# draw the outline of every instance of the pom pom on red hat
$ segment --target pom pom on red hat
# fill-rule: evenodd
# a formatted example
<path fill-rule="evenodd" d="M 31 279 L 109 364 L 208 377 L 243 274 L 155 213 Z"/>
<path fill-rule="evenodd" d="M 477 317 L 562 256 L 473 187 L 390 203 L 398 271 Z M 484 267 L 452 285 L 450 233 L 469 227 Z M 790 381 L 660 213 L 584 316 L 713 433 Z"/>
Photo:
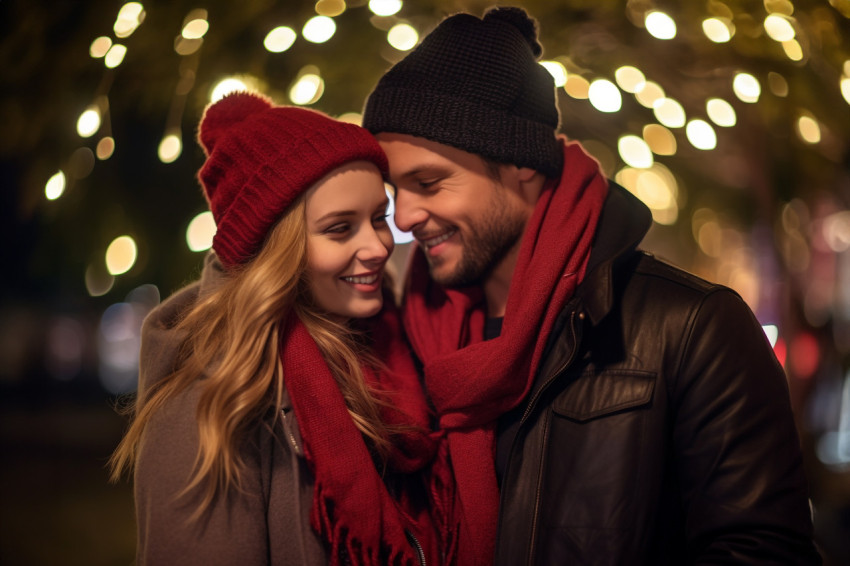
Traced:
<path fill-rule="evenodd" d="M 218 139 L 227 132 L 235 125 L 245 120 L 251 115 L 265 111 L 273 106 L 272 100 L 258 93 L 241 92 L 237 93 L 231 93 L 207 107 L 201 120 L 199 131 L 199 139 L 206 155 L 209 156 L 212 152 Z"/>

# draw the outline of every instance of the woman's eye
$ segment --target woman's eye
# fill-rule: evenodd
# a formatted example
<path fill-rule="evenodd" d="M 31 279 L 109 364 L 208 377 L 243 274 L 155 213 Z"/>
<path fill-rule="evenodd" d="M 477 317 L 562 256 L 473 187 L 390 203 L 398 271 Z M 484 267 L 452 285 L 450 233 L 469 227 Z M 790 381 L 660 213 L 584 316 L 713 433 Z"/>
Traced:
<path fill-rule="evenodd" d="M 348 224 L 334 224 L 324 230 L 324 233 L 331 234 L 342 234 L 346 232 L 349 228 Z"/>
<path fill-rule="evenodd" d="M 378 215 L 373 218 L 373 223 L 377 224 L 381 224 L 386 223 L 389 216 L 389 214 L 385 213 Z"/>

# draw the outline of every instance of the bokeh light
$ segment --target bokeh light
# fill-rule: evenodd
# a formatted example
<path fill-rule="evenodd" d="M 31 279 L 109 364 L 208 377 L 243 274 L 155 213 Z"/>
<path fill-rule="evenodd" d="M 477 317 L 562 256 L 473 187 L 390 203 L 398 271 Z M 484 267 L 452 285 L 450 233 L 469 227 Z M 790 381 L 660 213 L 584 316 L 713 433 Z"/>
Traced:
<path fill-rule="evenodd" d="M 400 51 L 408 51 L 417 45 L 419 40 L 418 31 L 407 23 L 400 23 L 393 26 L 389 31 L 387 35 L 387 41 L 392 47 Z"/>
<path fill-rule="evenodd" d="M 346 8 L 346 4 L 344 0 L 319 0 L 314 7 L 317 14 L 330 17 L 335 17 L 345 12 Z"/>
<path fill-rule="evenodd" d="M 563 64 L 557 61 L 544 60 L 539 62 L 553 77 L 556 87 L 562 87 L 566 85 L 568 73 Z"/>
<path fill-rule="evenodd" d="M 702 150 L 711 150 L 715 148 L 717 144 L 717 137 L 713 127 L 706 121 L 699 119 L 689 120 L 686 126 L 686 135 L 691 144 L 696 148 Z"/>
<path fill-rule="evenodd" d="M 368 6 L 371 12 L 379 16 L 391 16 L 397 13 L 401 10 L 402 4 L 401 0 L 369 0 Z"/>
<path fill-rule="evenodd" d="M 105 160 L 110 158 L 114 152 L 115 148 L 115 144 L 114 139 L 110 136 L 105 136 L 98 141 L 96 148 L 96 154 L 97 158 L 101 160 Z"/>
<path fill-rule="evenodd" d="M 163 137 L 158 148 L 158 156 L 161 162 L 166 163 L 172 163 L 181 155 L 182 149 L 182 141 L 180 135 L 174 133 L 170 133 Z"/>
<path fill-rule="evenodd" d="M 575 73 L 569 73 L 564 88 L 565 92 L 574 99 L 583 100 L 588 98 L 590 85 L 589 81 L 580 75 Z"/>
<path fill-rule="evenodd" d="M 740 72 L 735 75 L 733 82 L 733 90 L 736 95 L 741 101 L 749 103 L 756 103 L 761 95 L 761 86 L 758 80 L 752 75 L 748 73 Z"/>
<path fill-rule="evenodd" d="M 100 127 L 101 123 L 101 117 L 100 110 L 96 105 L 92 105 L 82 112 L 77 121 L 76 127 L 78 135 L 84 138 L 90 137 L 96 133 Z"/>
<path fill-rule="evenodd" d="M 138 27 L 144 20 L 145 14 L 142 4 L 138 2 L 130 2 L 123 5 L 118 14 L 115 22 L 113 28 L 116 37 L 121 38 L 126 38 L 133 34 Z"/>
<path fill-rule="evenodd" d="M 119 44 L 113 44 L 104 57 L 104 63 L 107 68 L 117 68 L 123 61 L 127 52 L 126 46 Z"/>
<path fill-rule="evenodd" d="M 332 18 L 325 16 L 317 15 L 308 20 L 304 25 L 302 29 L 302 36 L 308 41 L 314 43 L 324 43 L 333 37 L 336 31 L 336 24 Z"/>
<path fill-rule="evenodd" d="M 798 117 L 796 124 L 796 130 L 800 139 L 806 143 L 811 144 L 818 144 L 821 140 L 821 129 L 819 123 L 812 116 L 807 113 L 805 113 Z"/>
<path fill-rule="evenodd" d="M 620 92 L 616 85 L 607 79 L 597 79 L 589 84 L 588 96 L 589 100 L 593 107 L 602 112 L 611 113 L 619 111 L 622 106 L 622 97 Z"/>
<path fill-rule="evenodd" d="M 769 37 L 778 42 L 784 42 L 795 38 L 795 32 L 790 19 L 780 14 L 769 14 L 764 21 L 764 29 Z"/>
<path fill-rule="evenodd" d="M 646 81 L 641 89 L 635 93 L 636 100 L 644 107 L 652 109 L 656 101 L 665 97 L 664 89 L 657 83 L 653 81 Z"/>
<path fill-rule="evenodd" d="M 66 178 L 64 173 L 60 170 L 49 178 L 45 186 L 45 197 L 49 200 L 56 200 L 64 193 L 66 186 Z"/>
<path fill-rule="evenodd" d="M 286 52 L 294 43 L 297 37 L 296 32 L 291 28 L 287 26 L 278 26 L 270 31 L 266 36 L 264 40 L 264 46 L 269 52 L 276 53 Z"/>
<path fill-rule="evenodd" d="M 706 109 L 708 117 L 717 125 L 723 127 L 731 127 L 735 125 L 737 121 L 737 117 L 734 108 L 725 100 L 718 98 L 710 98 L 706 103 Z"/>
<path fill-rule="evenodd" d="M 663 40 L 669 40 L 675 37 L 677 31 L 675 21 L 666 13 L 659 11 L 649 11 L 646 16 L 644 23 L 647 30 L 653 37 Z"/>
<path fill-rule="evenodd" d="M 130 270 L 136 262 L 137 256 L 137 247 L 133 238 L 127 235 L 124 235 L 117 238 L 111 242 L 107 249 L 105 257 L 105 262 L 108 272 L 114 276 L 123 274 Z"/>
<path fill-rule="evenodd" d="M 638 69 L 632 66 L 621 66 L 615 72 L 615 79 L 620 88 L 624 91 L 633 94 L 638 92 L 646 85 L 646 79 L 643 73 Z"/>
<path fill-rule="evenodd" d="M 211 211 L 205 211 L 195 216 L 190 222 L 186 231 L 186 241 L 189 249 L 194 252 L 199 252 L 207 250 L 211 248 L 216 231 L 216 225 Z"/>
<path fill-rule="evenodd" d="M 110 37 L 106 36 L 102 36 L 95 39 L 90 46 L 89 54 L 93 58 L 103 58 L 112 46 L 112 41 Z"/>
<path fill-rule="evenodd" d="M 648 124 L 643 129 L 642 136 L 653 153 L 657 155 L 671 156 L 676 154 L 677 148 L 677 144 L 675 136 L 668 128 L 659 124 Z"/>
<path fill-rule="evenodd" d="M 652 153 L 646 141 L 639 137 L 634 135 L 626 135 L 619 138 L 618 143 L 618 151 L 620 156 L 625 163 L 635 168 L 647 168 L 652 166 L 653 160 Z"/>
<path fill-rule="evenodd" d="M 707 38 L 713 42 L 718 43 L 724 43 L 729 42 L 735 33 L 735 26 L 728 18 L 716 17 L 707 19 L 702 22 L 702 29 Z"/>
<path fill-rule="evenodd" d="M 684 109 L 680 103 L 672 98 L 665 97 L 657 99 L 653 105 L 653 112 L 659 123 L 669 128 L 679 128 L 684 126 L 686 122 L 686 115 Z"/>
<path fill-rule="evenodd" d="M 210 97 L 210 102 L 215 102 L 221 99 L 230 93 L 242 91 L 247 91 L 248 87 L 244 81 L 235 77 L 231 77 L 222 80 L 213 87 Z"/>
<path fill-rule="evenodd" d="M 203 18 L 192 19 L 192 20 L 185 24 L 181 32 L 182 37 L 190 40 L 203 38 L 209 29 L 209 22 Z"/>
<path fill-rule="evenodd" d="M 324 91 L 324 81 L 318 73 L 318 69 L 313 66 L 303 68 L 298 78 L 289 91 L 289 97 L 292 102 L 297 105 L 309 105 L 318 101 L 321 97 Z"/>

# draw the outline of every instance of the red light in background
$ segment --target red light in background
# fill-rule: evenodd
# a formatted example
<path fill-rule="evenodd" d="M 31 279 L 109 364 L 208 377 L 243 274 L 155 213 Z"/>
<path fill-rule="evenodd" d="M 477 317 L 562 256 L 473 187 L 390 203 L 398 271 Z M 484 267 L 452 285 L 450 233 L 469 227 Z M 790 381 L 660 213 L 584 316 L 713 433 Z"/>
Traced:
<path fill-rule="evenodd" d="M 791 342 L 788 353 L 788 360 L 791 372 L 796 377 L 802 379 L 808 379 L 812 377 L 819 366 L 820 360 L 820 348 L 815 337 L 810 333 L 804 332 L 795 336 Z"/>
<path fill-rule="evenodd" d="M 777 339 L 773 348 L 775 354 L 780 364 L 781 364 L 784 369 L 786 365 L 786 359 L 787 351 L 786 344 L 783 338 L 781 337 Z"/>

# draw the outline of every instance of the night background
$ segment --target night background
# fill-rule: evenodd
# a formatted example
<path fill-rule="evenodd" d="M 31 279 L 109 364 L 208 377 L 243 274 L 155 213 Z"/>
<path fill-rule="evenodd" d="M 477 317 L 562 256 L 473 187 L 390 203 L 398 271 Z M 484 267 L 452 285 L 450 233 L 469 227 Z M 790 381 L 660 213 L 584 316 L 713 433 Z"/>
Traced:
<path fill-rule="evenodd" d="M 463 9 L 480 15 L 493 1 L 209 0 L 131 3 L 107 1 L 0 1 L 0 496 L 0 564 L 127 565 L 134 560 L 135 536 L 131 482 L 109 485 L 105 465 L 127 422 L 115 412 L 116 402 L 135 388 L 139 328 L 144 315 L 162 299 L 198 276 L 210 230 L 203 230 L 206 206 L 195 175 L 204 157 L 194 138 L 201 114 L 224 79 L 235 79 L 283 104 L 299 103 L 354 122 L 378 77 L 446 15 Z M 656 220 L 642 247 L 696 274 L 736 289 L 753 309 L 784 366 L 803 443 L 815 512 L 817 538 L 827 565 L 850 562 L 850 0 L 703 0 L 683 2 L 640 0 L 515 0 L 539 20 L 543 57 L 558 82 L 562 133 L 585 144 L 607 173 L 648 203 Z M 402 244 L 392 259 L 401 266 L 407 249 Z"/>

